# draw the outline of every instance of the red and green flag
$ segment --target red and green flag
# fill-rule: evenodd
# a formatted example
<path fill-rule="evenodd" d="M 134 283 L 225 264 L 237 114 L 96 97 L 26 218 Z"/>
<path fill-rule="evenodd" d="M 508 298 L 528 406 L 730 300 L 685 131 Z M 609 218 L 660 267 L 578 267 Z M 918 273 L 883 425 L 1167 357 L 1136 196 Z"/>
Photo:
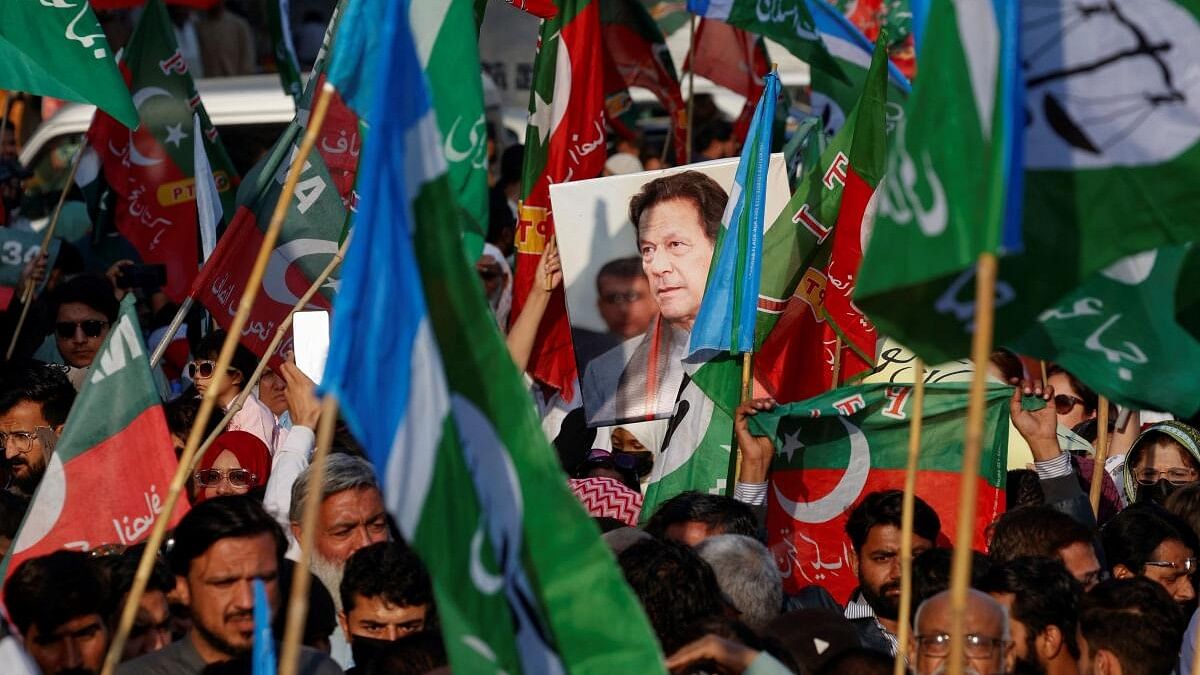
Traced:
<path fill-rule="evenodd" d="M 0 3 L 0 89 L 20 91 L 96 105 L 128 128 L 135 128 L 139 123 L 139 116 L 114 60 L 115 55 L 90 5 L 86 2 L 47 1 L 35 2 L 21 1 Z"/>
<path fill-rule="evenodd" d="M 774 40 L 798 58 L 816 69 L 822 69 L 831 73 L 840 73 L 840 67 L 822 41 L 808 0 L 775 0 L 771 3 L 758 0 L 687 0 L 687 7 L 690 12 L 707 19 L 722 21 L 751 33 Z"/>
<path fill-rule="evenodd" d="M 632 100 L 628 93 L 628 87 L 642 87 L 652 92 L 665 109 L 670 119 L 671 131 L 670 141 L 677 165 L 685 164 L 687 151 L 687 110 L 681 93 L 679 79 L 661 30 L 639 0 L 606 0 L 600 4 L 600 22 L 604 41 L 606 108 L 608 119 L 618 133 L 629 137 L 636 136 L 637 130 L 624 120 L 623 114 L 631 110 Z"/>
<path fill-rule="evenodd" d="M 784 577 L 785 590 L 792 593 L 808 585 L 819 584 L 843 603 L 858 583 L 849 563 L 850 543 L 843 530 L 850 510 L 866 495 L 879 490 L 904 489 L 912 386 L 879 383 L 840 388 L 809 400 L 788 404 L 749 419 L 753 434 L 769 436 L 777 447 L 771 474 L 767 516 L 768 544 Z M 922 445 L 915 493 L 939 514 L 946 538 L 953 532 L 957 517 L 964 424 L 967 416 L 968 384 L 926 384 L 923 416 Z M 977 475 L 978 487 L 974 549 L 986 550 L 986 528 L 1004 509 L 1011 387 L 995 385 L 986 391 L 982 453 Z M 941 546 L 953 543 L 939 536 Z"/>
<path fill-rule="evenodd" d="M 1 579 L 25 560 L 65 548 L 88 551 L 107 544 L 130 546 L 143 540 L 159 517 L 169 517 L 172 525 L 186 512 L 186 502 L 180 501 L 173 514 L 163 514 L 163 505 L 178 464 L 140 330 L 132 294 L 122 302 L 120 312 L 95 360 L 48 461 L 47 468 L 0 572 Z"/>
<path fill-rule="evenodd" d="M 289 0 L 268 0 L 266 4 L 267 16 L 272 46 L 272 53 L 284 92 L 291 96 L 298 102 L 302 94 L 301 70 L 296 54 L 290 26 L 289 7 Z"/>
<path fill-rule="evenodd" d="M 740 95 L 746 99 L 742 112 L 734 125 L 735 138 L 746 139 L 756 103 L 762 94 L 765 77 L 771 67 L 763 38 L 724 22 L 701 17 L 694 39 L 694 48 L 690 57 L 685 63 L 684 68 Z"/>
<path fill-rule="evenodd" d="M 549 197 L 549 185 L 600 176 L 605 162 L 604 76 L 602 59 L 596 58 L 596 49 L 602 42 L 599 0 L 560 0 L 556 16 L 542 23 L 533 75 L 516 238 L 517 258 L 513 303 L 513 317 L 519 316 L 533 283 L 543 283 L 536 276 L 536 268 L 547 241 L 555 232 Z M 577 372 L 562 288 L 555 290 L 541 323 L 530 360 L 530 373 L 537 381 L 560 391 L 565 399 L 572 400 Z"/>
<path fill-rule="evenodd" d="M 109 221 L 134 247 L 145 263 L 166 265 L 167 271 L 166 293 L 175 303 L 183 300 L 195 277 L 200 263 L 198 213 L 196 204 L 193 115 L 199 115 L 205 148 L 225 213 L 233 213 L 235 187 L 240 180 L 203 106 L 174 35 L 173 27 L 161 0 L 149 1 L 122 57 L 121 66 L 142 124 L 134 132 L 106 113 L 98 110 L 87 135 L 89 146 L 75 179 L 89 197 L 93 222 L 98 228 Z"/>
<path fill-rule="evenodd" d="M 887 88 L 886 51 L 879 45 L 859 99 L 846 122 L 806 176 L 788 204 L 767 232 L 758 313 L 758 334 L 761 342 L 756 359 L 756 376 L 770 394 L 780 401 L 803 400 L 835 387 L 835 365 L 841 382 L 874 366 L 876 331 L 850 300 L 861 260 L 862 228 L 868 204 L 884 173 L 887 145 Z"/>

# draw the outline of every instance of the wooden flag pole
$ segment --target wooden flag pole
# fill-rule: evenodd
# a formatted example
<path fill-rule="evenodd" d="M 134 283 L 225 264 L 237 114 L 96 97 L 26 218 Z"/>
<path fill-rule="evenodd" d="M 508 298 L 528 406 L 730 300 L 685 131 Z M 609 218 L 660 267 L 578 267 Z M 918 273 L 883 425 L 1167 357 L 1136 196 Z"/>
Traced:
<path fill-rule="evenodd" d="M 67 196 L 74 182 L 83 155 L 87 146 L 86 134 L 73 158 L 70 170 L 50 221 L 43 235 L 38 255 L 45 255 L 56 228 Z M 6 352 L 5 361 L 11 359 L 25 323 L 37 284 L 31 280 L 27 280 L 22 290 L 22 308 L 9 345 Z M 48 269 L 45 274 L 50 274 Z"/>
<path fill-rule="evenodd" d="M 994 324 L 994 304 L 998 262 L 994 252 L 982 252 L 979 257 L 976 272 L 975 301 L 975 328 L 972 338 L 973 375 L 971 380 L 966 433 L 960 478 L 959 506 L 950 580 L 951 606 L 951 637 L 949 659 L 949 675 L 963 675 L 965 660 L 965 621 L 972 562 L 972 543 L 975 532 L 976 503 L 978 488 L 977 479 L 982 448 L 986 397 L 987 364 L 991 353 Z"/>
<path fill-rule="evenodd" d="M 687 126 L 685 155 L 686 163 L 692 163 L 694 124 L 694 66 L 695 38 L 697 17 L 693 15 L 689 19 L 688 76 Z"/>
<path fill-rule="evenodd" d="M 1048 380 L 1047 369 L 1047 365 L 1045 360 L 1039 360 L 1041 380 L 1042 387 L 1045 388 L 1047 384 Z"/>
<path fill-rule="evenodd" d="M 1092 510 L 1098 521 L 1099 517 L 1099 506 L 1103 483 L 1103 478 L 1106 472 L 1104 466 L 1108 455 L 1110 436 L 1108 428 L 1110 412 L 1108 399 L 1101 395 L 1098 399 L 1098 427 L 1097 442 L 1095 450 L 1091 484 L 1089 490 L 1089 498 Z"/>
<path fill-rule="evenodd" d="M 742 356 L 742 367 L 740 389 L 740 401 L 744 403 L 753 397 L 753 352 L 744 352 Z M 736 441 L 735 433 L 735 457 L 731 457 L 731 465 L 726 488 L 726 495 L 731 496 L 738 480 L 740 479 L 743 451 L 740 443 Z"/>
<path fill-rule="evenodd" d="M 843 350 L 843 343 L 840 335 L 835 338 L 834 353 L 834 361 L 832 365 L 832 377 L 830 390 L 837 389 L 840 385 L 840 374 L 842 362 L 841 354 Z"/>
<path fill-rule="evenodd" d="M 205 393 L 166 498 L 161 517 L 157 518 L 148 538 L 128 596 L 100 675 L 113 675 L 127 640 L 154 563 L 176 505 L 186 482 L 187 476 L 207 424 L 217 403 L 217 392 L 221 388 L 240 336 L 257 296 L 270 257 L 273 252 L 306 161 L 313 148 L 327 112 L 334 88 L 327 81 L 322 88 L 313 110 L 301 144 L 289 168 L 286 180 L 277 202 L 237 311 L 232 319 L 214 369 L 212 383 Z"/>
<path fill-rule="evenodd" d="M 288 611 L 277 671 L 279 675 L 297 675 L 302 634 L 308 612 L 308 601 L 311 582 L 310 563 L 315 540 L 315 531 L 322 501 L 320 497 L 325 473 L 327 457 L 336 425 L 337 403 L 332 395 L 325 395 L 322 405 L 322 411 L 318 427 L 317 447 L 311 462 L 307 481 L 307 493 L 302 516 L 300 548 L 300 557 L 295 567 L 288 604 Z"/>
<path fill-rule="evenodd" d="M 184 299 L 162 337 L 156 346 L 150 358 L 150 366 L 152 369 L 160 363 L 166 351 L 194 304 L 194 299 L 190 296 L 184 297 Z"/>
<path fill-rule="evenodd" d="M 916 481 L 920 452 L 925 390 L 923 361 L 919 357 L 914 364 L 914 380 L 910 410 L 908 451 L 902 507 L 900 562 L 901 566 L 901 579 L 897 639 L 898 643 L 893 675 L 905 675 L 907 663 L 907 650 L 911 632 L 910 618 L 912 613 L 912 544 L 914 517 Z"/>

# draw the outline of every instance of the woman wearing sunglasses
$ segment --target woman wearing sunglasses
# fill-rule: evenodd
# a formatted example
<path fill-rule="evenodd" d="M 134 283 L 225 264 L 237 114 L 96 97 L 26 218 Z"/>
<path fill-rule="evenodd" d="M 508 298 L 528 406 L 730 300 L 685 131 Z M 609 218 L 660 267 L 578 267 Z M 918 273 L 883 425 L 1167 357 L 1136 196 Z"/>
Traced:
<path fill-rule="evenodd" d="M 271 461 L 267 446 L 254 435 L 244 431 L 228 431 L 220 434 L 206 453 L 193 477 L 195 503 L 219 496 L 253 494 L 261 500 L 269 476 Z"/>
<path fill-rule="evenodd" d="M 228 429 L 246 431 L 258 437 L 273 453 L 276 439 L 276 419 L 272 412 L 252 393 L 246 399 L 242 407 L 231 419 Z M 258 360 L 251 351 L 239 343 L 229 367 L 216 395 L 222 410 L 227 410 L 240 393 L 257 366 Z M 213 384 L 216 362 L 226 335 L 226 331 L 220 330 L 207 335 L 196 348 L 196 357 L 188 367 L 188 375 L 192 379 L 199 394 L 203 396 Z"/>

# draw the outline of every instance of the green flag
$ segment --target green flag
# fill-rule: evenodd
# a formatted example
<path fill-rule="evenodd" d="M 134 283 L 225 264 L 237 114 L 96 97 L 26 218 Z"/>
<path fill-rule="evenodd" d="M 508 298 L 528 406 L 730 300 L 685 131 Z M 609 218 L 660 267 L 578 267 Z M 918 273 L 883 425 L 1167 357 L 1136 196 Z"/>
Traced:
<path fill-rule="evenodd" d="M 289 0 L 267 0 L 266 4 L 273 54 L 283 90 L 299 103 L 303 91 L 300 68 L 295 51 L 289 20 Z"/>
<path fill-rule="evenodd" d="M 820 69 L 844 78 L 839 63 L 831 55 L 822 40 L 808 0 L 775 0 L 768 2 L 760 0 L 688 0 L 687 5 L 690 12 L 708 19 L 723 21 L 748 32 L 774 40 L 798 58 L 809 64 L 814 69 Z"/>
<path fill-rule="evenodd" d="M 23 561 L 64 548 L 88 550 L 107 544 L 130 546 L 142 540 L 162 514 L 163 506 L 177 463 L 137 318 L 134 295 L 128 294 L 93 363 L 81 391 L 72 408 L 29 509 L 0 572 L 1 579 Z M 172 519 L 175 523 L 186 511 L 186 505 L 181 502 Z"/>
<path fill-rule="evenodd" d="M 90 5 L 80 0 L 73 3 L 62 0 L 10 0 L 0 4 L 0 89 L 9 89 L 96 105 L 131 129 L 138 127 L 139 119 L 128 90 L 116 66 L 113 53 Z"/>

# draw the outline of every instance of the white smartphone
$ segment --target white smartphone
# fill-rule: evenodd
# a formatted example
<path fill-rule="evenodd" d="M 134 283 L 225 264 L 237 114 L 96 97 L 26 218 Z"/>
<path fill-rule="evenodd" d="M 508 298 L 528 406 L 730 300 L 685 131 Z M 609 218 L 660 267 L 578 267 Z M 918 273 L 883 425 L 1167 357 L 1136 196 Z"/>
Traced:
<path fill-rule="evenodd" d="M 293 325 L 294 351 L 297 367 L 315 383 L 320 385 L 325 367 L 329 346 L 329 314 L 325 311 L 301 311 L 294 314 Z"/>

